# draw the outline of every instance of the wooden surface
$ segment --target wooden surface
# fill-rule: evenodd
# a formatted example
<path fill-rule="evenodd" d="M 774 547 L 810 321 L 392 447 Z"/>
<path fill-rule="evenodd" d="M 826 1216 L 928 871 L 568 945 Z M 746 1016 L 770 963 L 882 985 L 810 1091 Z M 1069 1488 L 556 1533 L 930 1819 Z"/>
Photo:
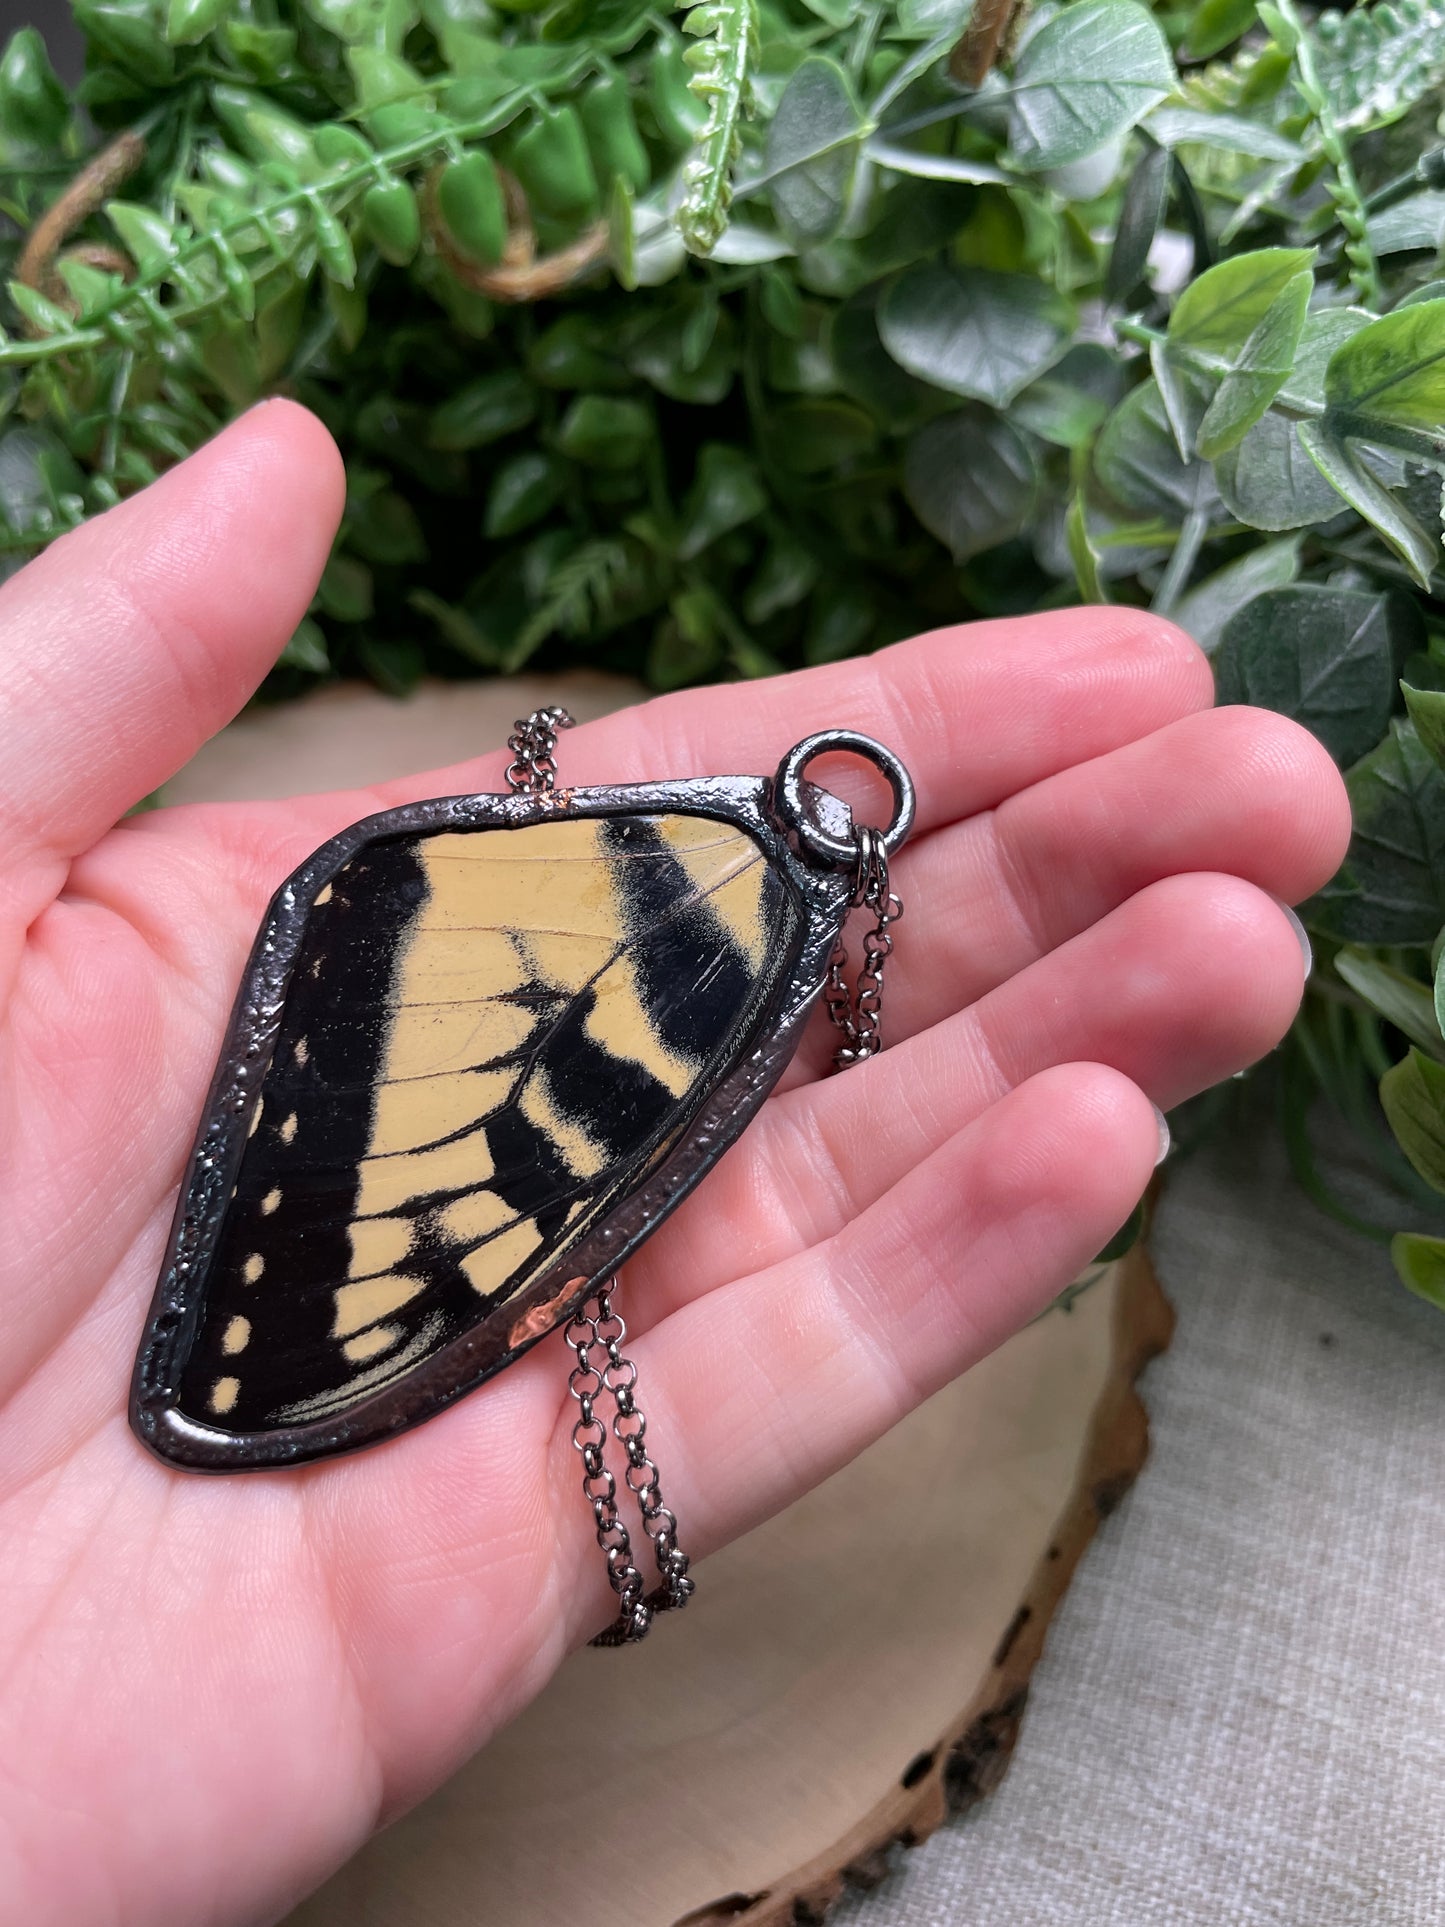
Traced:
<path fill-rule="evenodd" d="M 934 1399 L 822 1488 L 699 1568 L 699 1598 L 639 1649 L 576 1653 L 537 1702 L 431 1799 L 374 1841 L 292 1916 L 288 1927 L 609 1927 L 797 1927 L 822 1920 L 845 1885 L 879 1878 L 896 1846 L 924 1840 L 946 1815 L 988 1794 L 1006 1769 L 1049 1620 L 1096 1525 L 1136 1475 L 1147 1451 L 1147 1420 L 1133 1388 L 1138 1370 L 1168 1342 L 1170 1315 L 1145 1254 L 1136 1252 Z M 563 701 L 589 717 L 633 699 L 635 690 L 614 678 L 590 677 L 428 687 L 404 705 L 348 688 L 242 718 L 167 789 L 167 801 L 273 796 L 382 779 L 498 747 L 514 717 L 542 702 Z"/>
<path fill-rule="evenodd" d="M 165 803 L 269 799 L 341 789 L 447 766 L 503 748 L 515 720 L 539 707 L 562 702 L 580 724 L 641 699 L 647 693 L 627 679 L 599 672 L 573 671 L 564 676 L 529 675 L 467 683 L 424 682 L 410 697 L 396 701 L 358 683 L 329 686 L 295 702 L 254 706 L 211 741 L 162 791 Z"/>
<path fill-rule="evenodd" d="M 1142 1251 L 1117 1265 L 1066 1312 L 1052 1312 L 931 1402 L 817 1491 L 699 1568 L 699 1596 L 639 1649 L 575 1653 L 537 1702 L 437 1794 L 372 1843 L 291 1918 L 290 1927 L 659 1927 L 682 1919 L 709 1927 L 786 1927 L 821 1920 L 846 1881 L 879 1878 L 893 1843 L 923 1840 L 944 1817 L 990 1792 L 1006 1768 L 1048 1622 L 1100 1517 L 1115 1505 L 1146 1456 L 1146 1421 L 1132 1383 L 1142 1364 L 1168 1341 L 1169 1313 Z"/>

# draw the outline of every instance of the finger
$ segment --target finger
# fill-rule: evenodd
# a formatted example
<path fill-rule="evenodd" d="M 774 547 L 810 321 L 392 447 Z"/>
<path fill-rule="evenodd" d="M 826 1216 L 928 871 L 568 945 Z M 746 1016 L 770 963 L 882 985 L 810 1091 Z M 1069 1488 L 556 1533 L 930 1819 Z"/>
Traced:
<path fill-rule="evenodd" d="M 896 934 L 900 956 L 889 974 L 885 1022 L 888 1040 L 898 1042 L 983 995 L 1151 884 L 1176 873 L 1219 871 L 1241 876 L 1283 901 L 1300 901 L 1326 882 L 1343 859 L 1350 835 L 1350 806 L 1339 771 L 1319 741 L 1292 721 L 1268 711 L 1240 707 L 1195 713 L 1140 740 L 1018 792 L 997 808 L 938 831 L 903 852 L 894 873 L 907 913 Z M 820 1028 L 799 1068 L 815 1075 L 826 1061 L 828 1035 Z"/>
<path fill-rule="evenodd" d="M 155 788 L 242 706 L 292 632 L 313 593 L 339 518 L 345 481 L 335 446 L 317 419 L 292 403 L 262 404 L 142 493 L 59 541 L 0 590 L 0 826 L 10 860 L 46 853 L 63 862 L 86 848 L 138 800 Z"/>
<path fill-rule="evenodd" d="M 639 1368 L 639 1396 L 667 1501 L 682 1522 L 687 1551 L 702 1554 L 774 1512 L 826 1477 L 1047 1305 L 1124 1221 L 1148 1182 L 1158 1138 L 1149 1101 L 1126 1078 L 1101 1066 L 1071 1064 L 1035 1077 L 948 1140 L 831 1240 L 680 1309 L 627 1348 Z M 607 1613 L 606 1593 L 588 1561 L 590 1534 L 575 1531 L 577 1632 L 594 1630 Z M 559 1424 L 552 1451 L 560 1482 L 571 1453 L 569 1432 Z"/>
<path fill-rule="evenodd" d="M 904 757 L 919 789 L 919 829 L 995 804 L 1016 789 L 1213 703 L 1209 664 L 1182 630 L 1140 611 L 1089 608 L 938 630 L 863 658 L 749 684 L 684 691 L 596 722 L 566 738 L 567 781 L 619 782 L 738 771 L 771 772 L 791 743 L 818 729 L 852 728 L 876 735 Z M 887 801 L 881 785 L 867 792 Z"/>
<path fill-rule="evenodd" d="M 1205 658 L 1185 632 L 1143 611 L 1092 607 L 936 631 L 862 658 L 757 682 L 683 691 L 598 720 L 565 735 L 558 755 L 568 784 L 619 783 L 734 772 L 771 773 L 790 744 L 817 729 L 850 727 L 881 737 L 904 758 L 919 790 L 919 831 L 998 803 L 1013 791 L 1134 739 L 1213 702 L 1212 674 Z M 372 810 L 423 797 L 497 786 L 505 758 L 494 755 L 423 776 L 372 787 L 331 803 Z M 886 789 L 870 774 L 823 762 L 813 774 L 862 801 L 874 821 L 887 809 Z"/>
<path fill-rule="evenodd" d="M 820 726 L 852 724 L 894 738 L 918 782 L 920 827 L 995 805 L 1007 794 L 1211 705 L 1213 689 L 1208 663 L 1185 633 L 1140 611 L 1094 608 L 936 632 L 865 659 L 759 683 L 681 693 L 600 720 L 566 735 L 559 754 L 568 783 L 606 783 L 724 771 L 770 771 L 791 741 Z M 487 758 L 393 783 L 233 811 L 202 805 L 137 820 L 123 850 L 105 843 L 87 858 L 76 879 L 87 895 L 118 910 L 199 983 L 224 980 L 247 941 L 261 907 L 290 870 L 336 830 L 364 815 L 420 797 L 500 789 L 507 753 L 499 750 Z M 155 891 L 169 865 L 190 850 L 196 888 L 211 874 L 225 874 L 229 887 L 213 916 L 165 928 L 155 914 Z M 842 790 L 858 771 L 824 765 L 822 773 Z"/>
<path fill-rule="evenodd" d="M 1298 1009 L 1305 963 L 1295 931 L 1273 899 L 1232 876 L 1171 877 L 1140 893 L 1095 927 L 1031 966 L 971 1007 L 848 1073 L 781 1094 L 769 1102 L 707 1183 L 626 1268 L 627 1314 L 639 1330 L 732 1278 L 796 1255 L 831 1237 L 1008 1091 L 1054 1067 L 1084 1058 L 1116 1070 L 1164 1110 L 1255 1061 L 1278 1042 Z"/>

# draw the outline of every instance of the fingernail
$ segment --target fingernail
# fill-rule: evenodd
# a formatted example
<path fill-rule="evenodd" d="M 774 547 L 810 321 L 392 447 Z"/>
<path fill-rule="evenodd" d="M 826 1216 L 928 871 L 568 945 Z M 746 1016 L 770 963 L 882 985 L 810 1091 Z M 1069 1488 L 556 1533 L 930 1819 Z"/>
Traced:
<path fill-rule="evenodd" d="M 1307 981 L 1312 972 L 1314 959 L 1311 941 L 1305 927 L 1293 908 L 1281 898 L 1275 896 L 1274 900 L 1294 932 L 1302 954 L 1305 978 Z"/>
<path fill-rule="evenodd" d="M 1150 1104 L 1157 1122 L 1159 1148 L 1154 1162 L 1155 1168 L 1162 1164 L 1169 1154 L 1172 1141 L 1170 1128 L 1165 1114 L 1158 1106 Z"/>

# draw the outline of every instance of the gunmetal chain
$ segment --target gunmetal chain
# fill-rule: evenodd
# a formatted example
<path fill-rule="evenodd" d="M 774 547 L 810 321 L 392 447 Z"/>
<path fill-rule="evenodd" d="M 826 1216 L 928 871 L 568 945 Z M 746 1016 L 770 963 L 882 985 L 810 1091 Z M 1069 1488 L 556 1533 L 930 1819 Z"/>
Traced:
<path fill-rule="evenodd" d="M 858 859 L 852 905 L 868 907 L 875 919 L 863 938 L 863 956 L 854 991 L 850 994 L 844 975 L 848 955 L 841 931 L 831 954 L 823 994 L 831 1021 L 842 1037 L 832 1061 L 838 1071 L 876 1055 L 882 1048 L 881 1024 L 884 968 L 894 946 L 890 927 L 903 916 L 903 903 L 890 889 L 888 855 L 881 833 L 862 825 L 857 829 Z"/>
<path fill-rule="evenodd" d="M 505 773 L 505 780 L 514 791 L 541 794 L 548 794 L 554 789 L 556 774 L 555 753 L 558 731 L 574 727 L 574 719 L 564 706 L 552 706 L 534 711 L 526 718 L 518 719 L 508 743 L 513 759 Z"/>
<path fill-rule="evenodd" d="M 645 1445 L 646 1420 L 635 1399 L 637 1367 L 620 1352 L 627 1329 L 610 1302 L 617 1282 L 615 1275 L 590 1295 L 568 1321 L 564 1338 L 577 1356 L 568 1387 L 580 1408 L 571 1439 L 583 1462 L 583 1492 L 593 1512 L 598 1543 L 605 1554 L 609 1581 L 619 1601 L 618 1619 L 591 1643 L 609 1647 L 645 1637 L 655 1612 L 683 1607 L 696 1586 L 688 1574 L 689 1559 L 677 1542 L 677 1518 L 663 1502 L 659 1472 Z M 555 788 L 555 754 L 558 731 L 574 726 L 567 709 L 551 705 L 517 721 L 508 745 L 514 757 L 505 774 L 509 787 L 520 793 L 547 794 Z M 617 1482 L 605 1459 L 607 1428 L 595 1407 L 605 1393 L 612 1405 L 611 1430 L 627 1461 L 624 1482 L 636 1501 L 658 1568 L 660 1583 L 650 1596 L 633 1557 L 631 1535 L 619 1512 Z M 606 1362 L 593 1363 L 598 1347 Z"/>
<path fill-rule="evenodd" d="M 617 1619 L 590 1643 L 612 1647 L 639 1640 L 647 1634 L 656 1612 L 684 1607 L 696 1587 L 688 1572 L 689 1560 L 677 1542 L 677 1519 L 663 1501 L 658 1470 L 645 1445 L 646 1419 L 635 1402 L 636 1365 L 621 1354 L 626 1325 L 610 1304 L 616 1276 L 592 1293 L 567 1324 L 565 1336 L 577 1359 L 568 1387 L 580 1407 L 571 1442 L 583 1460 L 583 1492 L 593 1510 L 598 1544 L 605 1554 L 609 1581 L 620 1603 Z M 605 1391 L 613 1403 L 612 1432 L 628 1461 L 624 1481 L 637 1502 L 658 1568 L 660 1584 L 644 1597 L 644 1580 L 633 1559 L 631 1537 L 619 1514 L 616 1480 L 603 1455 L 608 1428 L 596 1412 L 596 1402 Z M 607 1354 L 604 1364 L 593 1362 L 597 1347 Z"/>
<path fill-rule="evenodd" d="M 613 1624 L 590 1643 L 613 1647 L 645 1638 L 657 1612 L 683 1608 L 695 1590 L 687 1556 L 678 1543 L 676 1517 L 663 1499 L 658 1469 L 646 1446 L 646 1419 L 636 1401 L 637 1366 L 621 1353 L 626 1324 L 612 1308 L 615 1274 L 585 1298 L 565 1327 L 565 1340 L 576 1356 L 568 1387 L 579 1408 L 571 1440 L 583 1463 L 583 1492 L 593 1512 L 597 1539 L 620 1610 Z M 830 958 L 824 994 L 831 1020 L 843 1037 L 833 1060 L 837 1070 L 867 1059 L 882 1049 L 881 1020 L 884 966 L 892 951 L 891 925 L 903 915 L 903 905 L 890 888 L 886 833 L 865 826 L 857 829 L 853 906 L 870 908 L 875 921 L 863 938 L 863 961 L 851 995 L 844 976 L 848 957 L 841 933 Z M 547 795 L 555 786 L 557 733 L 574 725 L 567 709 L 552 705 L 517 721 L 508 745 L 514 756 L 505 777 L 513 791 Z M 631 1535 L 619 1512 L 617 1480 L 606 1462 L 607 1427 L 596 1408 L 604 1393 L 612 1404 L 611 1432 L 627 1461 L 624 1483 L 635 1500 L 658 1567 L 659 1584 L 649 1594 L 634 1558 Z M 911 788 L 899 805 L 904 834 L 912 816 Z"/>

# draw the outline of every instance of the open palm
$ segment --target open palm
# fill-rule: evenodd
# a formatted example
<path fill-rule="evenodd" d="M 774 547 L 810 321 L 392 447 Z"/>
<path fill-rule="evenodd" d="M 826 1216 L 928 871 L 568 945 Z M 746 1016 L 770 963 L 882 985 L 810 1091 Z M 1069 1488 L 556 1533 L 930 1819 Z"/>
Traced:
<path fill-rule="evenodd" d="M 356 817 L 416 797 L 501 787 L 502 756 L 360 793 L 122 816 L 240 707 L 307 605 L 341 509 L 342 470 L 323 429 L 290 403 L 267 403 L 139 498 L 61 542 L 0 592 L 0 1711 L 0 1914 L 6 1921 L 196 1926 L 273 1918 L 534 1695 L 568 1649 L 608 1620 L 610 1599 L 580 1493 L 560 1336 L 419 1431 L 370 1453 L 302 1470 L 216 1480 L 175 1471 L 147 1455 L 125 1422 L 127 1379 L 194 1126 L 250 938 L 271 891 L 309 850 Z M 1159 1145 L 1155 1113 L 1260 1056 L 1285 1030 L 1302 990 L 1302 951 L 1278 903 L 1317 888 L 1341 859 L 1348 821 L 1339 778 L 1311 737 L 1261 711 L 1212 711 L 1210 669 L 1186 636 L 1141 612 L 1097 609 L 942 633 L 785 681 L 675 696 L 577 731 L 563 743 L 567 781 L 593 783 L 770 769 L 791 741 L 821 726 L 870 729 L 904 754 L 919 786 L 919 831 L 894 870 L 905 902 L 881 1059 L 828 1081 L 821 1035 L 705 1186 L 627 1269 L 621 1297 L 667 1492 L 694 1555 L 719 1544 L 822 1478 L 1037 1311 L 1122 1222 L 1145 1185 Z"/>

